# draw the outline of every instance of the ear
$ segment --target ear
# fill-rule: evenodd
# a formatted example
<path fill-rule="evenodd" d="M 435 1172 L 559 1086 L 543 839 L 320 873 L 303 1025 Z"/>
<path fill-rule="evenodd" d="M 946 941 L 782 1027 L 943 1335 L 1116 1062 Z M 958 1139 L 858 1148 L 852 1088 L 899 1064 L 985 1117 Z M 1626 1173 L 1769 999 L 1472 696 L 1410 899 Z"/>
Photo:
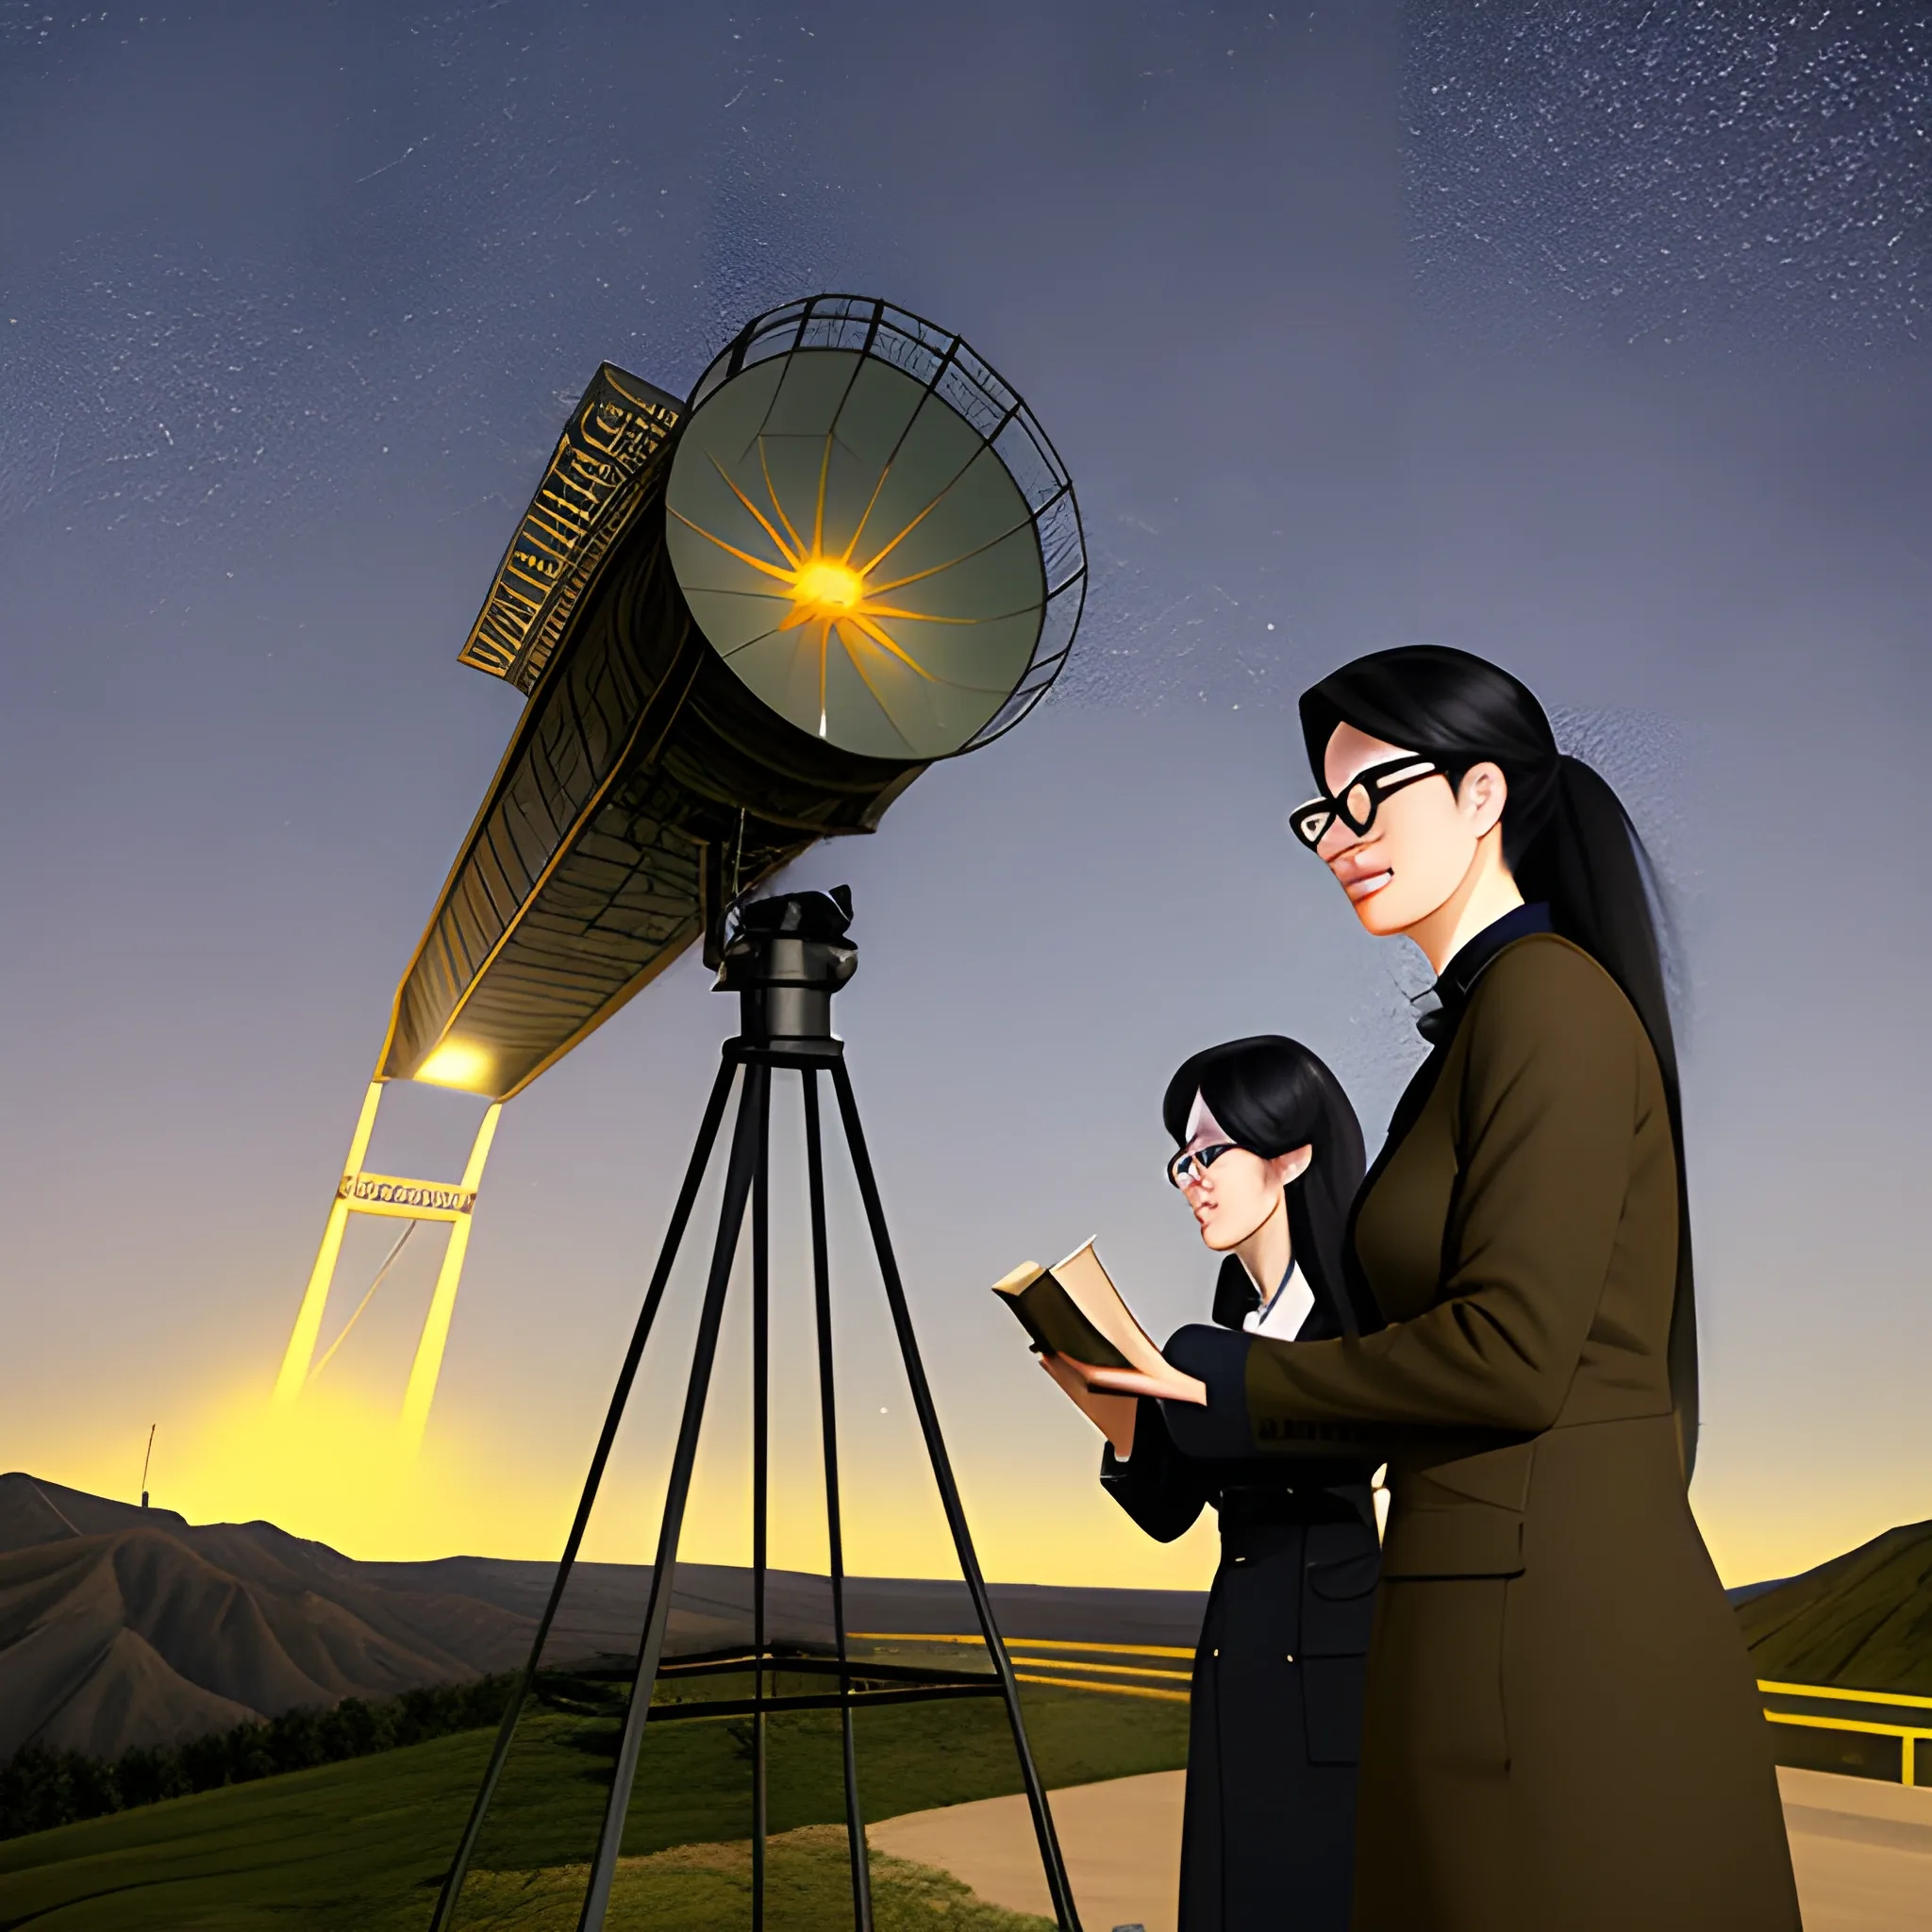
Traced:
<path fill-rule="evenodd" d="M 1270 1159 L 1266 1164 L 1271 1184 L 1279 1188 L 1285 1188 L 1302 1176 L 1312 1163 L 1312 1144 L 1306 1144 Z"/>
<path fill-rule="evenodd" d="M 1507 781 L 1499 765 L 1487 761 L 1472 766 L 1464 774 L 1457 794 L 1457 807 L 1468 824 L 1473 835 L 1479 840 L 1498 825 L 1503 815 L 1507 797 Z"/>

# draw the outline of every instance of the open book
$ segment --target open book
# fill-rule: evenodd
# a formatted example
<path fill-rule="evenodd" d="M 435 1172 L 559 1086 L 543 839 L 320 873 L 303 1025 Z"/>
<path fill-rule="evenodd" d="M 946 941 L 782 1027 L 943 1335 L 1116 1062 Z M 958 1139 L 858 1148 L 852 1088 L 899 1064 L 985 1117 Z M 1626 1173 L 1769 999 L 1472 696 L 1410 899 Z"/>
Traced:
<path fill-rule="evenodd" d="M 1031 1337 L 1037 1352 L 1055 1354 L 1091 1367 L 1129 1368 L 1155 1374 L 1166 1372 L 1164 1359 L 1120 1296 L 1090 1241 L 1049 1269 L 1028 1261 L 992 1285 Z"/>

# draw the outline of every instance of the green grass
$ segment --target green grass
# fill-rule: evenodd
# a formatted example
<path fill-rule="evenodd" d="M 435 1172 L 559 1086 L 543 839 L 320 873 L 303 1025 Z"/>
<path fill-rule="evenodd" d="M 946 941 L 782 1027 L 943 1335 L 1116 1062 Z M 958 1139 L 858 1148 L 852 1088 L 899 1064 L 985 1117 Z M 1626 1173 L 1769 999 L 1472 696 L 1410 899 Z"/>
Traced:
<path fill-rule="evenodd" d="M 749 1844 L 742 1842 L 683 1846 L 620 1862 L 606 1924 L 610 1932 L 708 1932 L 749 1922 L 751 1889 Z M 766 1901 L 768 1921 L 791 1932 L 835 1932 L 853 1924 L 849 1857 L 843 1826 L 807 1826 L 769 1841 Z M 1051 1922 L 989 1906 L 946 1874 L 874 1852 L 869 1858 L 875 1932 L 1045 1932 Z M 465 1891 L 462 1932 L 575 1932 L 585 1876 L 583 1867 L 514 1874 L 482 1873 Z"/>
<path fill-rule="evenodd" d="M 142 1808 L 0 1843 L 0 1932 L 422 1932 L 489 1753 L 491 1733 L 476 1732 Z M 553 1707 L 525 1717 L 477 1854 L 480 1890 L 466 1894 L 465 1927 L 547 1925 L 591 1847 L 608 1784 L 615 1722 L 607 1710 Z M 626 1888 L 637 1887 L 639 1924 L 715 1927 L 744 1922 L 742 1879 L 722 1850 L 703 1861 L 655 1858 L 672 1847 L 727 1844 L 749 1836 L 749 1787 L 743 1726 L 711 1720 L 648 1725 L 625 1843 Z M 862 1805 L 873 1820 L 1020 1789 L 1002 1709 L 994 1700 L 864 1709 L 857 1718 Z M 1024 1702 L 1036 1759 L 1049 1787 L 1179 1767 L 1185 1759 L 1185 1706 L 1027 1686 Z M 770 1829 L 785 1834 L 843 1821 L 837 1714 L 806 1711 L 770 1721 Z M 800 1876 L 799 1910 L 773 1922 L 802 1928 L 850 1923 L 841 1861 L 808 1835 L 790 1841 Z M 1026 1922 L 958 1916 L 939 1880 L 907 1880 L 902 1915 L 881 1926 L 939 1923 L 990 1932 Z"/>

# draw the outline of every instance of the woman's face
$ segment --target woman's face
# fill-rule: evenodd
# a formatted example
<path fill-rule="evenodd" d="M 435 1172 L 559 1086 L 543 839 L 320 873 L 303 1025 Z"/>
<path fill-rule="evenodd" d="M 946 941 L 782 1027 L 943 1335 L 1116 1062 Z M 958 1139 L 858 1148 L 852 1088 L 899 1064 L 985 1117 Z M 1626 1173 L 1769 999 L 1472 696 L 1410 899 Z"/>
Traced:
<path fill-rule="evenodd" d="M 1438 772 L 1379 797 L 1369 830 L 1359 835 L 1339 817 L 1328 828 L 1315 849 L 1345 891 L 1365 929 L 1380 937 L 1406 933 L 1447 905 L 1471 875 L 1480 840 L 1499 824 L 1507 791 L 1499 767 L 1479 763 L 1465 774 L 1458 791 Z M 1329 794 L 1339 797 L 1360 773 L 1417 755 L 1342 723 L 1332 734 L 1324 755 L 1324 780 Z"/>
<path fill-rule="evenodd" d="M 1263 1226 L 1274 1213 L 1284 1210 L 1284 1189 L 1308 1168 L 1313 1151 L 1307 1145 L 1271 1159 L 1224 1141 L 1208 1165 L 1190 1164 L 1179 1186 L 1195 1219 L 1206 1247 L 1218 1254 L 1239 1248 Z M 1214 1146 L 1212 1138 L 1196 1137 L 1205 1149 Z"/>

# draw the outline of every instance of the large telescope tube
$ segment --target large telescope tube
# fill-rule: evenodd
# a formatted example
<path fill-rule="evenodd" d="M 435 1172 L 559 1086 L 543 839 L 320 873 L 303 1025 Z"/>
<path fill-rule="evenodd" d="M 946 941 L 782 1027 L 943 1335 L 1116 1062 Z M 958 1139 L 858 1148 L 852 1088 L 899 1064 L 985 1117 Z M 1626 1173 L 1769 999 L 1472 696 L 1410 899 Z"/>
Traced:
<path fill-rule="evenodd" d="M 892 800 L 932 761 L 972 750 L 1011 727 L 1048 689 L 1067 657 L 1085 596 L 1086 560 L 1074 489 L 1048 439 L 1018 395 L 957 336 L 878 300 L 830 294 L 788 304 L 745 325 L 683 401 L 609 364 L 591 379 L 511 541 L 461 658 L 525 691 L 529 701 L 408 965 L 276 1388 L 291 1399 L 309 1377 L 347 1215 L 376 1211 L 454 1224 L 405 1400 L 406 1425 L 420 1435 L 436 1383 L 495 1108 L 458 1185 L 368 1174 L 363 1164 L 384 1084 L 408 1077 L 506 1102 L 577 1044 L 695 941 L 715 949 L 727 907 L 822 838 L 874 830 Z"/>

